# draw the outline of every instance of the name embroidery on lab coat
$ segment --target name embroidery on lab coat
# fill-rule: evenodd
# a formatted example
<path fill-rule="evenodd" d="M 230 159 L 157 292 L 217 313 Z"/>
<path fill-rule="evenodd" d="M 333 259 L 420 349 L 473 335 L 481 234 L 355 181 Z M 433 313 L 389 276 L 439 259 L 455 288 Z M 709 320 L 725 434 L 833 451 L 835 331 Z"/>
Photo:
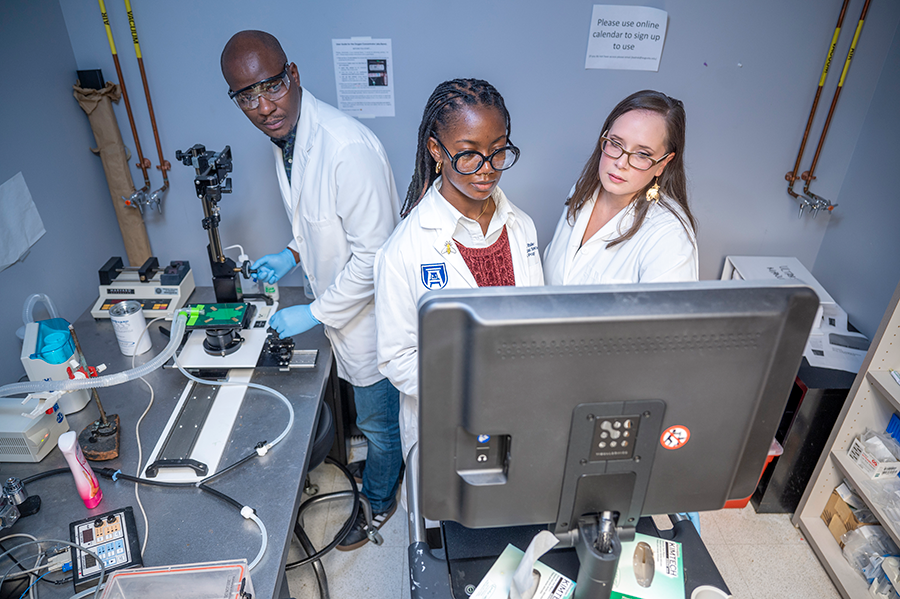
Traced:
<path fill-rule="evenodd" d="M 448 280 L 446 266 L 444 263 L 438 263 L 434 264 L 421 264 L 421 280 L 426 289 L 432 290 L 444 288 L 447 284 Z"/>

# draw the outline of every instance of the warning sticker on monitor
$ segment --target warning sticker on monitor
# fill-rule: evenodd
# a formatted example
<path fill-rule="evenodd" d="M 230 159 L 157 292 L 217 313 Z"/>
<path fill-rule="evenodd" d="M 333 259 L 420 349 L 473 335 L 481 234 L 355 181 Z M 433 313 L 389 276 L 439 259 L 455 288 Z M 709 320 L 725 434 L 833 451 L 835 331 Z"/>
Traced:
<path fill-rule="evenodd" d="M 680 425 L 674 425 L 667 428 L 661 435 L 660 442 L 664 448 L 672 450 L 678 449 L 684 446 L 690 439 L 690 431 L 686 426 Z"/>

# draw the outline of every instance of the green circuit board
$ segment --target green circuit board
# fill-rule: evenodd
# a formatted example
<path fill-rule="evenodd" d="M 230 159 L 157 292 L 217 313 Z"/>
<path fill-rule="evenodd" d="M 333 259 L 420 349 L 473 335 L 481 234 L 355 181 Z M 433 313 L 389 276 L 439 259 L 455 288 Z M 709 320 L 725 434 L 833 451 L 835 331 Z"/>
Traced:
<path fill-rule="evenodd" d="M 247 303 L 210 303 L 208 304 L 194 304 L 186 305 L 182 310 L 188 310 L 188 320 L 186 328 L 189 330 L 200 329 L 246 328 L 252 318 L 253 306 Z"/>

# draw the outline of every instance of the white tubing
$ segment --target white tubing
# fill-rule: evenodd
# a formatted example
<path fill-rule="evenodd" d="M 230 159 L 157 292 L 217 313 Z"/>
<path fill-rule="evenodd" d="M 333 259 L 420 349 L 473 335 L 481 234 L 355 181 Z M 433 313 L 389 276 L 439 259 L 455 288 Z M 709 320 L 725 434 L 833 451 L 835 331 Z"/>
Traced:
<path fill-rule="evenodd" d="M 264 555 L 267 548 L 267 531 L 265 526 L 261 520 L 256 515 L 250 506 L 244 506 L 241 511 L 241 515 L 246 519 L 249 519 L 255 522 L 259 528 L 261 536 L 261 547 L 257 555 L 249 566 L 249 570 L 253 570 L 259 563 Z"/>
<path fill-rule="evenodd" d="M 107 387 L 120 384 L 143 377 L 162 366 L 174 354 L 181 342 L 187 322 L 187 316 L 180 311 L 176 317 L 171 331 L 169 344 L 157 356 L 136 368 L 130 370 L 94 378 L 60 381 L 34 381 L 10 384 L 0 387 L 0 397 L 7 397 L 18 394 L 60 391 L 70 391 L 82 389 Z"/>
<path fill-rule="evenodd" d="M 23 307 L 23 323 L 26 324 L 33 322 L 33 307 L 39 300 L 44 304 L 51 318 L 58 318 L 59 316 L 58 312 L 53 302 L 46 294 L 40 293 L 36 293 L 28 297 Z"/>
<path fill-rule="evenodd" d="M 185 370 L 176 358 L 174 362 L 176 366 L 183 375 L 190 380 L 200 384 L 212 386 L 243 386 L 260 390 L 276 397 L 282 401 L 288 409 L 289 415 L 288 423 L 282 432 L 276 439 L 256 451 L 261 456 L 284 439 L 290 431 L 294 422 L 294 410 L 289 400 L 280 392 L 272 388 L 257 383 L 253 383 L 218 381 L 213 381 L 199 378 L 191 374 Z"/>
<path fill-rule="evenodd" d="M 45 306 L 49 314 L 50 318 L 58 318 L 59 314 L 53 302 L 46 294 L 38 293 L 30 295 L 23 306 L 23 325 L 16 331 L 16 335 L 20 340 L 24 340 L 26 324 L 34 322 L 33 315 L 33 307 L 40 300 Z"/>

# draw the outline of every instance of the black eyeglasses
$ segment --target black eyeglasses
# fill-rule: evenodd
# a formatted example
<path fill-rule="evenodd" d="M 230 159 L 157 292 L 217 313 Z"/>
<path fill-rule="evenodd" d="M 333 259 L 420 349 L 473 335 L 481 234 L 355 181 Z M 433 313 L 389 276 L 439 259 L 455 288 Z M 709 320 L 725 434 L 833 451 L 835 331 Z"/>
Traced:
<path fill-rule="evenodd" d="M 658 164 L 673 152 L 668 152 L 659 159 L 655 159 L 644 152 L 629 152 L 619 143 L 606 137 L 608 131 L 601 136 L 601 151 L 609 157 L 615 159 L 619 159 L 625 153 L 628 157 L 627 161 L 629 165 L 638 170 L 645 171 Z"/>
<path fill-rule="evenodd" d="M 228 94 L 238 107 L 244 110 L 256 109 L 259 104 L 259 96 L 265 96 L 269 101 L 274 101 L 280 99 L 286 95 L 290 88 L 289 64 L 285 63 L 283 71 L 277 75 L 265 79 L 236 91 L 229 91 Z"/>
<path fill-rule="evenodd" d="M 452 155 L 438 138 L 433 137 L 451 160 L 451 165 L 456 172 L 462 175 L 468 175 L 476 173 L 481 169 L 485 162 L 489 162 L 494 170 L 501 171 L 511 168 L 518 160 L 521 151 L 515 146 L 508 144 L 494 151 L 488 156 L 474 150 L 466 150 Z"/>

